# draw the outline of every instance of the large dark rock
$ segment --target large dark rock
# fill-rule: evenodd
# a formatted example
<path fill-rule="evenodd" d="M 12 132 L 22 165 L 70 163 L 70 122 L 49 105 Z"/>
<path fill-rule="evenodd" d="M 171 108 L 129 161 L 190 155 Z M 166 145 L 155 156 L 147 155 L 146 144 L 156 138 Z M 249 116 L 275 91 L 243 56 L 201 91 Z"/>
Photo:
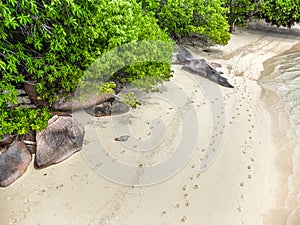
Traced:
<path fill-rule="evenodd" d="M 101 93 L 103 94 L 95 95 L 89 95 L 83 99 L 78 100 L 80 99 L 69 98 L 71 99 L 62 98 L 57 101 L 53 103 L 52 107 L 54 110 L 61 111 L 71 111 L 93 107 L 93 106 L 98 105 L 101 103 L 114 99 L 114 95 L 113 94 L 105 93 Z"/>
<path fill-rule="evenodd" d="M 174 50 L 172 54 L 172 63 L 175 64 L 180 64 L 184 65 L 182 69 L 191 73 L 201 76 L 210 80 L 225 87 L 233 88 L 233 87 L 228 81 L 228 80 L 220 75 L 220 72 L 217 71 L 211 66 L 218 67 L 222 66 L 216 63 L 209 63 L 207 62 L 203 59 L 195 59 L 189 51 L 182 46 L 178 45 L 176 45 Z"/>
<path fill-rule="evenodd" d="M 11 184 L 24 174 L 31 161 L 32 157 L 25 144 L 19 141 L 15 141 L 12 145 L 7 148 L 0 156 L 0 186 L 3 187 L 9 186 Z"/>
<path fill-rule="evenodd" d="M 49 120 L 48 125 L 43 131 L 37 133 L 36 138 L 37 145 L 35 161 L 35 168 L 43 168 L 60 162 L 68 158 L 73 154 L 81 149 L 83 141 L 84 133 L 84 127 L 71 117 L 55 116 Z"/>
<path fill-rule="evenodd" d="M 186 63 L 182 68 L 184 70 L 189 72 L 200 76 L 208 79 L 222 86 L 230 88 L 233 88 L 233 86 L 229 83 L 227 79 L 221 76 L 219 72 L 218 72 L 213 68 L 203 59 L 195 59 Z"/>

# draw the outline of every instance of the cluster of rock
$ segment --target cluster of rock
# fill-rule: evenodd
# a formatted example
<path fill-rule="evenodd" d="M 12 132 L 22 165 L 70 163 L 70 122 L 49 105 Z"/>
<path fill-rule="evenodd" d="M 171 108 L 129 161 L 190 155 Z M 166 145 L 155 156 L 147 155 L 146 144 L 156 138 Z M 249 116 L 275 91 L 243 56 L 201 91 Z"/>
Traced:
<path fill-rule="evenodd" d="M 96 117 L 128 112 L 129 107 L 123 103 L 115 100 L 114 95 L 105 93 L 95 96 L 88 96 L 88 101 L 66 100 L 63 98 L 53 104 L 53 112 L 54 116 L 48 121 L 48 126 L 43 130 L 36 133 L 32 131 L 25 135 L 20 136 L 6 135 L 0 141 L 0 187 L 7 187 L 15 181 L 25 173 L 33 158 L 35 168 L 39 169 L 47 167 L 60 162 L 68 158 L 73 154 L 81 149 L 84 138 L 84 126 L 76 121 L 72 116 L 72 111 L 84 109 L 89 114 Z M 21 97 L 27 100 L 20 103 L 26 105 L 34 105 L 31 107 L 37 107 L 45 104 L 36 98 L 35 92 L 32 88 L 28 95 L 25 95 L 26 91 L 20 91 Z"/>
<path fill-rule="evenodd" d="M 20 136 L 7 135 L 0 139 L 0 187 L 7 187 L 24 174 L 31 162 L 33 157 L 35 168 L 44 168 L 60 162 L 66 159 L 81 149 L 84 138 L 84 127 L 72 118 L 72 111 L 84 109 L 89 114 L 97 117 L 128 112 L 129 107 L 123 103 L 115 99 L 114 95 L 105 93 L 103 94 L 86 96 L 86 99 L 80 100 L 76 100 L 69 96 L 68 100 L 62 98 L 52 104 L 53 116 L 48 122 L 48 126 L 42 131 L 37 133 L 33 132 Z M 195 59 L 190 52 L 181 46 L 177 46 L 172 56 L 172 63 L 183 65 L 182 69 L 205 78 L 226 87 L 232 88 L 233 86 L 213 68 L 220 65 L 207 63 L 204 59 Z M 25 82 L 23 89 L 18 90 L 19 95 L 18 100 L 20 107 L 27 106 L 33 108 L 41 108 L 47 105 L 47 102 L 38 99 L 35 89 L 34 84 L 30 82 Z M 126 141 L 130 136 L 123 136 L 114 139 L 117 141 Z"/>

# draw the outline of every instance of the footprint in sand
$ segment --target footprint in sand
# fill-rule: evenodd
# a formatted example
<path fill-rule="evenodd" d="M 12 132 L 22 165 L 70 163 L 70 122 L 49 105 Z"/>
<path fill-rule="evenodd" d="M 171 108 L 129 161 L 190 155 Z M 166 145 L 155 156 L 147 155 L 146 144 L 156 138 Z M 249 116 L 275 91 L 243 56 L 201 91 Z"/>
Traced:
<path fill-rule="evenodd" d="M 161 216 L 163 216 L 167 214 L 167 211 L 162 211 L 161 214 Z"/>
<path fill-rule="evenodd" d="M 185 216 L 183 216 L 180 221 L 183 223 L 187 221 L 187 217 Z"/>
<path fill-rule="evenodd" d="M 189 207 L 190 203 L 187 199 L 184 204 L 186 207 Z"/>

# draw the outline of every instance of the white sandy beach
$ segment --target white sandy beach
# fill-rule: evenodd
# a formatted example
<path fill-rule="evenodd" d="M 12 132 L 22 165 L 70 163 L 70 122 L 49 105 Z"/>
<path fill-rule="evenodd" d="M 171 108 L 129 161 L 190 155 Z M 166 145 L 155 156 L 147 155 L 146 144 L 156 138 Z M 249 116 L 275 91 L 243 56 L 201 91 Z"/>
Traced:
<path fill-rule="evenodd" d="M 258 31 L 238 30 L 232 37 L 228 45 L 223 47 L 213 47 L 208 53 L 198 49 L 190 49 L 194 55 L 222 65 L 221 71 L 236 88 L 227 89 L 202 78 L 196 77 L 181 70 L 179 66 L 172 66 L 175 72 L 170 84 L 166 84 L 160 89 L 162 93 L 155 93 L 142 100 L 142 105 L 123 116 L 116 116 L 114 120 L 108 117 L 96 119 L 93 124 L 96 132 L 94 137 L 87 135 L 84 149 L 93 146 L 95 137 L 116 161 L 139 168 L 154 167 L 174 156 L 174 152 L 183 139 L 183 152 L 177 153 L 181 157 L 170 167 L 153 174 L 145 169 L 135 177 L 122 177 L 118 167 L 109 167 L 105 173 L 109 179 L 104 178 L 98 174 L 87 164 L 86 159 L 96 167 L 97 162 L 105 164 L 105 160 L 97 158 L 97 154 L 83 157 L 82 153 L 77 153 L 63 163 L 40 170 L 34 169 L 32 163 L 25 175 L 8 188 L 0 189 L 0 224 L 31 225 L 50 225 L 54 224 L 67 225 L 175 225 L 179 224 L 198 225 L 300 225 L 300 202 L 299 155 L 295 150 L 300 138 L 296 136 L 296 129 L 289 117 L 289 112 L 276 92 L 264 89 L 258 82 L 264 67 L 265 61 L 290 49 L 300 41 L 297 37 Z M 131 135 L 127 142 L 117 142 L 113 139 L 130 131 Z M 191 108 L 197 117 L 191 117 L 182 124 L 181 113 L 189 113 Z M 139 188 L 113 183 L 110 179 L 126 183 L 126 178 Z M 179 91 L 185 94 L 186 98 L 181 99 L 171 91 Z M 118 130 L 124 120 L 128 130 Z M 120 176 L 114 175 L 115 168 Z M 198 133 L 195 137 L 195 128 Z"/>

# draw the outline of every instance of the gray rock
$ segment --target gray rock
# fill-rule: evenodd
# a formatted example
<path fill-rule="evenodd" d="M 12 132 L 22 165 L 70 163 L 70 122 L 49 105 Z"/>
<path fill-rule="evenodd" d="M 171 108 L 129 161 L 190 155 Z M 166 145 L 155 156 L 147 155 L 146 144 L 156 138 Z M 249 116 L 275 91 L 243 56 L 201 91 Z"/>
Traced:
<path fill-rule="evenodd" d="M 114 99 L 114 95 L 112 94 L 107 93 L 103 93 L 98 95 L 89 95 L 83 99 L 79 100 L 80 99 L 76 99 L 70 98 L 71 99 L 62 98 L 57 101 L 53 103 L 52 107 L 54 110 L 61 111 L 71 111 L 93 107 L 93 106 L 98 105 L 101 103 Z"/>
<path fill-rule="evenodd" d="M 16 91 L 17 91 L 19 96 L 22 95 L 20 96 L 24 95 L 27 95 L 24 89 L 16 89 Z"/>
<path fill-rule="evenodd" d="M 111 114 L 113 115 L 117 115 L 129 112 L 130 108 L 129 106 L 121 101 L 117 101 L 117 100 L 113 102 L 112 105 Z"/>
<path fill-rule="evenodd" d="M 200 76 L 208 79 L 222 86 L 230 88 L 233 88 L 233 86 L 229 83 L 227 79 L 223 77 L 203 59 L 196 59 L 190 61 L 183 66 L 182 69 L 189 72 Z"/>
<path fill-rule="evenodd" d="M 54 116 L 49 120 L 48 125 L 43 131 L 37 133 L 36 138 L 37 146 L 36 150 L 35 165 L 36 168 L 43 168 L 60 162 L 68 158 L 73 154 L 81 149 L 83 141 L 84 133 L 84 127 L 71 117 L 58 116 Z"/>
<path fill-rule="evenodd" d="M 112 115 L 111 114 L 112 105 L 111 102 L 105 102 L 100 104 L 84 110 L 89 114 L 89 115 L 97 117 Z"/>
<path fill-rule="evenodd" d="M 2 187 L 6 187 L 13 183 L 15 181 L 25 173 L 31 161 L 32 157 L 25 144 L 19 141 L 15 141 L 11 146 L 6 149 L 0 156 L 0 186 Z"/>
<path fill-rule="evenodd" d="M 213 67 L 219 67 L 222 65 L 215 63 L 209 63 L 207 62 L 203 59 L 195 59 L 189 51 L 183 47 L 179 45 L 176 45 L 175 48 L 174 52 L 172 54 L 172 63 L 175 64 L 180 64 L 184 65 L 182 69 L 191 73 L 201 76 L 210 80 L 225 87 L 232 88 L 234 87 L 228 82 L 228 80 L 220 75 L 220 72 L 216 71 Z"/>
<path fill-rule="evenodd" d="M 90 108 L 86 109 L 85 109 L 87 113 L 93 116 L 97 117 L 113 115 L 117 115 L 128 112 L 129 110 L 129 106 L 124 103 L 116 100 L 112 102 L 105 102 Z"/>
<path fill-rule="evenodd" d="M 31 104 L 31 100 L 30 100 L 29 96 L 18 96 L 17 99 L 18 103 L 22 105 L 27 105 Z"/>
<path fill-rule="evenodd" d="M 172 64 L 184 64 L 194 59 L 194 58 L 190 52 L 182 46 L 178 45 L 175 45 L 175 48 L 172 54 Z"/>
<path fill-rule="evenodd" d="M 221 64 L 213 62 L 207 62 L 209 65 L 215 69 L 217 68 L 221 68 L 223 66 Z M 219 73 L 220 73 L 220 72 L 219 71 Z"/>
<path fill-rule="evenodd" d="M 16 138 L 12 135 L 3 135 L 3 136 L 0 140 L 0 147 L 8 146 L 8 145 L 12 144 L 15 139 Z"/>

